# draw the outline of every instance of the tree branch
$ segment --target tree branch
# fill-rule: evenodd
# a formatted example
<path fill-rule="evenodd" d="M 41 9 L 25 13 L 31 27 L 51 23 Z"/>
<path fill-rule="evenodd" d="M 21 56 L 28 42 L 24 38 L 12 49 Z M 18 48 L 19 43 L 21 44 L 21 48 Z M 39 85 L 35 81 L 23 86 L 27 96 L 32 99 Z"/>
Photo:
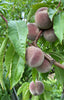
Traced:
<path fill-rule="evenodd" d="M 60 68 L 64 69 L 64 65 L 61 64 L 53 59 L 51 56 L 44 53 L 45 57 L 50 63 L 55 65 Z"/>

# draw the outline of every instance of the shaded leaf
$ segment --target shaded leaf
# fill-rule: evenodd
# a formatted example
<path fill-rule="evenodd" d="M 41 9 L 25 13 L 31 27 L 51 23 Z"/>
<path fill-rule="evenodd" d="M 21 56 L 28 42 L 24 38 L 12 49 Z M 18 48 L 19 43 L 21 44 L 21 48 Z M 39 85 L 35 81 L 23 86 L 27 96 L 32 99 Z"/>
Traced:
<path fill-rule="evenodd" d="M 12 64 L 13 56 L 15 52 L 13 47 L 11 43 L 7 50 L 5 58 L 5 62 L 7 70 L 7 77 L 9 75 L 10 75 Z M 9 76 L 9 77 L 10 77 L 11 76 Z"/>
<path fill-rule="evenodd" d="M 60 53 L 62 52 L 50 52 L 50 55 L 55 59 L 61 61 L 59 60 L 64 61 L 64 55 L 62 54 Z"/>
<path fill-rule="evenodd" d="M 0 48 L 0 83 L 2 87 L 3 88 L 4 88 L 3 77 L 3 60 L 5 49 L 7 44 L 8 38 L 6 38 L 3 42 Z"/>
<path fill-rule="evenodd" d="M 22 76 L 24 71 L 25 65 L 24 67 L 25 62 L 24 59 L 19 56 L 17 56 L 19 55 L 15 53 L 14 57 L 13 58 L 12 66 L 11 71 L 10 84 L 10 86 L 11 90 L 14 86 L 15 85 L 16 85 Z"/>
<path fill-rule="evenodd" d="M 56 67 L 55 68 L 55 73 L 56 77 L 59 82 L 59 83 L 64 84 L 64 69 L 63 69 Z"/>

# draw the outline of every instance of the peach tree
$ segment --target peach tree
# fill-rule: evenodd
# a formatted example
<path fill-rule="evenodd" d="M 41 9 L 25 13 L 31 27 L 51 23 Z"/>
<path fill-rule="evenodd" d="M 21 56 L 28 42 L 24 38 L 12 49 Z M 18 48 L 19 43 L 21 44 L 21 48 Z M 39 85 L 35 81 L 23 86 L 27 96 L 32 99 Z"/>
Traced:
<path fill-rule="evenodd" d="M 52 91 L 54 88 L 54 84 L 57 85 L 61 84 L 60 85 L 63 90 L 61 98 L 63 98 L 64 89 L 63 85 L 64 87 L 64 1 L 62 0 L 40 0 L 38 3 L 37 0 L 36 1 L 36 3 L 35 3 L 30 6 L 30 10 L 28 12 L 28 16 L 26 13 L 26 20 L 19 17 L 20 15 L 18 16 L 18 12 L 16 12 L 17 16 L 14 17 L 14 15 L 10 16 L 9 15 L 10 18 L 3 13 L 2 6 L 0 9 L 0 27 L 1 31 L 0 38 L 0 83 L 3 90 L 9 90 L 9 92 L 13 90 L 16 96 L 16 99 L 18 100 L 18 95 L 22 94 L 21 98 L 23 99 L 21 100 L 49 100 L 53 99 L 55 100 L 54 96 L 55 96 L 54 92 Z M 53 75 L 53 79 L 49 78 Z M 5 23 L 3 24 L 4 28 L 2 27 L 2 23 Z M 17 91 L 17 95 L 15 89 L 15 87 Z M 6 82 L 7 80 L 8 84 Z M 57 88 L 60 89 L 60 88 L 61 87 Z"/>

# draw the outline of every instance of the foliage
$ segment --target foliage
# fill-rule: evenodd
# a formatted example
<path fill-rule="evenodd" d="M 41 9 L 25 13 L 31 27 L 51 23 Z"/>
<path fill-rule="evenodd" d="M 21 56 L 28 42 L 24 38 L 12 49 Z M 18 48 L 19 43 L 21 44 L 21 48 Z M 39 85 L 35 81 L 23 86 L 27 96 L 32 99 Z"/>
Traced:
<path fill-rule="evenodd" d="M 62 88 L 64 84 L 64 70 L 59 68 L 58 67 L 53 65 L 52 68 L 54 71 L 51 70 L 49 73 L 41 74 L 34 69 L 31 68 L 26 65 L 25 56 L 26 52 L 26 48 L 28 45 L 26 41 L 28 40 L 30 42 L 27 38 L 28 31 L 27 28 L 27 23 L 30 22 L 34 22 L 34 18 L 36 10 L 41 7 L 46 7 L 50 8 L 48 10 L 49 17 L 53 22 L 53 27 L 56 35 L 58 39 L 55 42 L 51 43 L 47 41 L 41 36 L 38 41 L 37 44 L 39 48 L 46 53 L 50 54 L 54 59 L 62 64 L 64 64 L 64 0 L 61 0 L 61 4 L 60 5 L 59 4 L 60 1 L 60 0 L 23 0 L 0 0 L 0 85 L 1 83 L 0 90 L 0 100 L 12 100 L 11 98 L 11 94 L 13 94 L 13 87 L 15 87 L 18 96 L 20 100 L 21 100 L 22 97 L 22 100 L 42 100 L 40 99 L 47 100 L 60 100 L 62 91 Z M 39 96 L 32 96 L 29 91 L 29 85 L 32 80 L 35 81 L 37 78 L 43 82 L 45 87 L 45 89 L 43 94 Z M 52 80 L 52 77 L 50 80 L 49 77 L 50 73 L 55 73 L 55 77 L 54 75 Z M 8 23 L 8 25 L 6 24 L 5 20 L 2 19 L 1 14 L 7 19 Z M 23 11 L 25 15 L 23 17 L 22 13 Z M 58 4 L 59 6 L 58 8 Z M 8 26 L 8 28 L 6 27 Z"/>

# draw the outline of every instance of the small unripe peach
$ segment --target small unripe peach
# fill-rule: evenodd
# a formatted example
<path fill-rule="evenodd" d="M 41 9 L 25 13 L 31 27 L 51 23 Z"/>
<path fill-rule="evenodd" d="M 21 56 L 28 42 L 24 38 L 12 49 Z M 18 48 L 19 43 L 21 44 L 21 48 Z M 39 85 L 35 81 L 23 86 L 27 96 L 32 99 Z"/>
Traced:
<path fill-rule="evenodd" d="M 44 62 L 41 64 L 43 65 L 41 65 L 37 68 L 36 68 L 39 72 L 44 73 L 48 72 L 49 71 L 50 71 L 52 65 L 50 63 L 47 59 L 44 59 Z"/>
<path fill-rule="evenodd" d="M 44 86 L 42 82 L 40 81 L 35 81 L 35 83 L 32 81 L 30 84 L 29 89 L 32 95 L 36 95 L 34 96 L 42 94 L 44 90 Z"/>
<path fill-rule="evenodd" d="M 47 7 L 42 7 L 38 9 L 35 14 L 35 22 L 37 26 L 41 29 L 49 29 L 52 25 L 52 23 L 48 15 L 48 11 L 47 13 L 48 9 Z"/>
<path fill-rule="evenodd" d="M 50 42 L 54 42 L 57 38 L 54 32 L 53 28 L 50 29 L 46 30 L 43 32 L 43 34 L 45 39 Z"/>
<path fill-rule="evenodd" d="M 26 51 L 26 63 L 31 67 L 37 67 L 41 65 L 44 60 L 44 55 L 41 49 L 37 47 L 31 46 L 27 48 Z"/>
<path fill-rule="evenodd" d="M 39 30 L 35 23 L 29 23 L 28 25 L 27 23 L 28 30 L 28 34 L 27 38 L 31 40 L 35 40 L 36 36 L 39 34 Z"/>

